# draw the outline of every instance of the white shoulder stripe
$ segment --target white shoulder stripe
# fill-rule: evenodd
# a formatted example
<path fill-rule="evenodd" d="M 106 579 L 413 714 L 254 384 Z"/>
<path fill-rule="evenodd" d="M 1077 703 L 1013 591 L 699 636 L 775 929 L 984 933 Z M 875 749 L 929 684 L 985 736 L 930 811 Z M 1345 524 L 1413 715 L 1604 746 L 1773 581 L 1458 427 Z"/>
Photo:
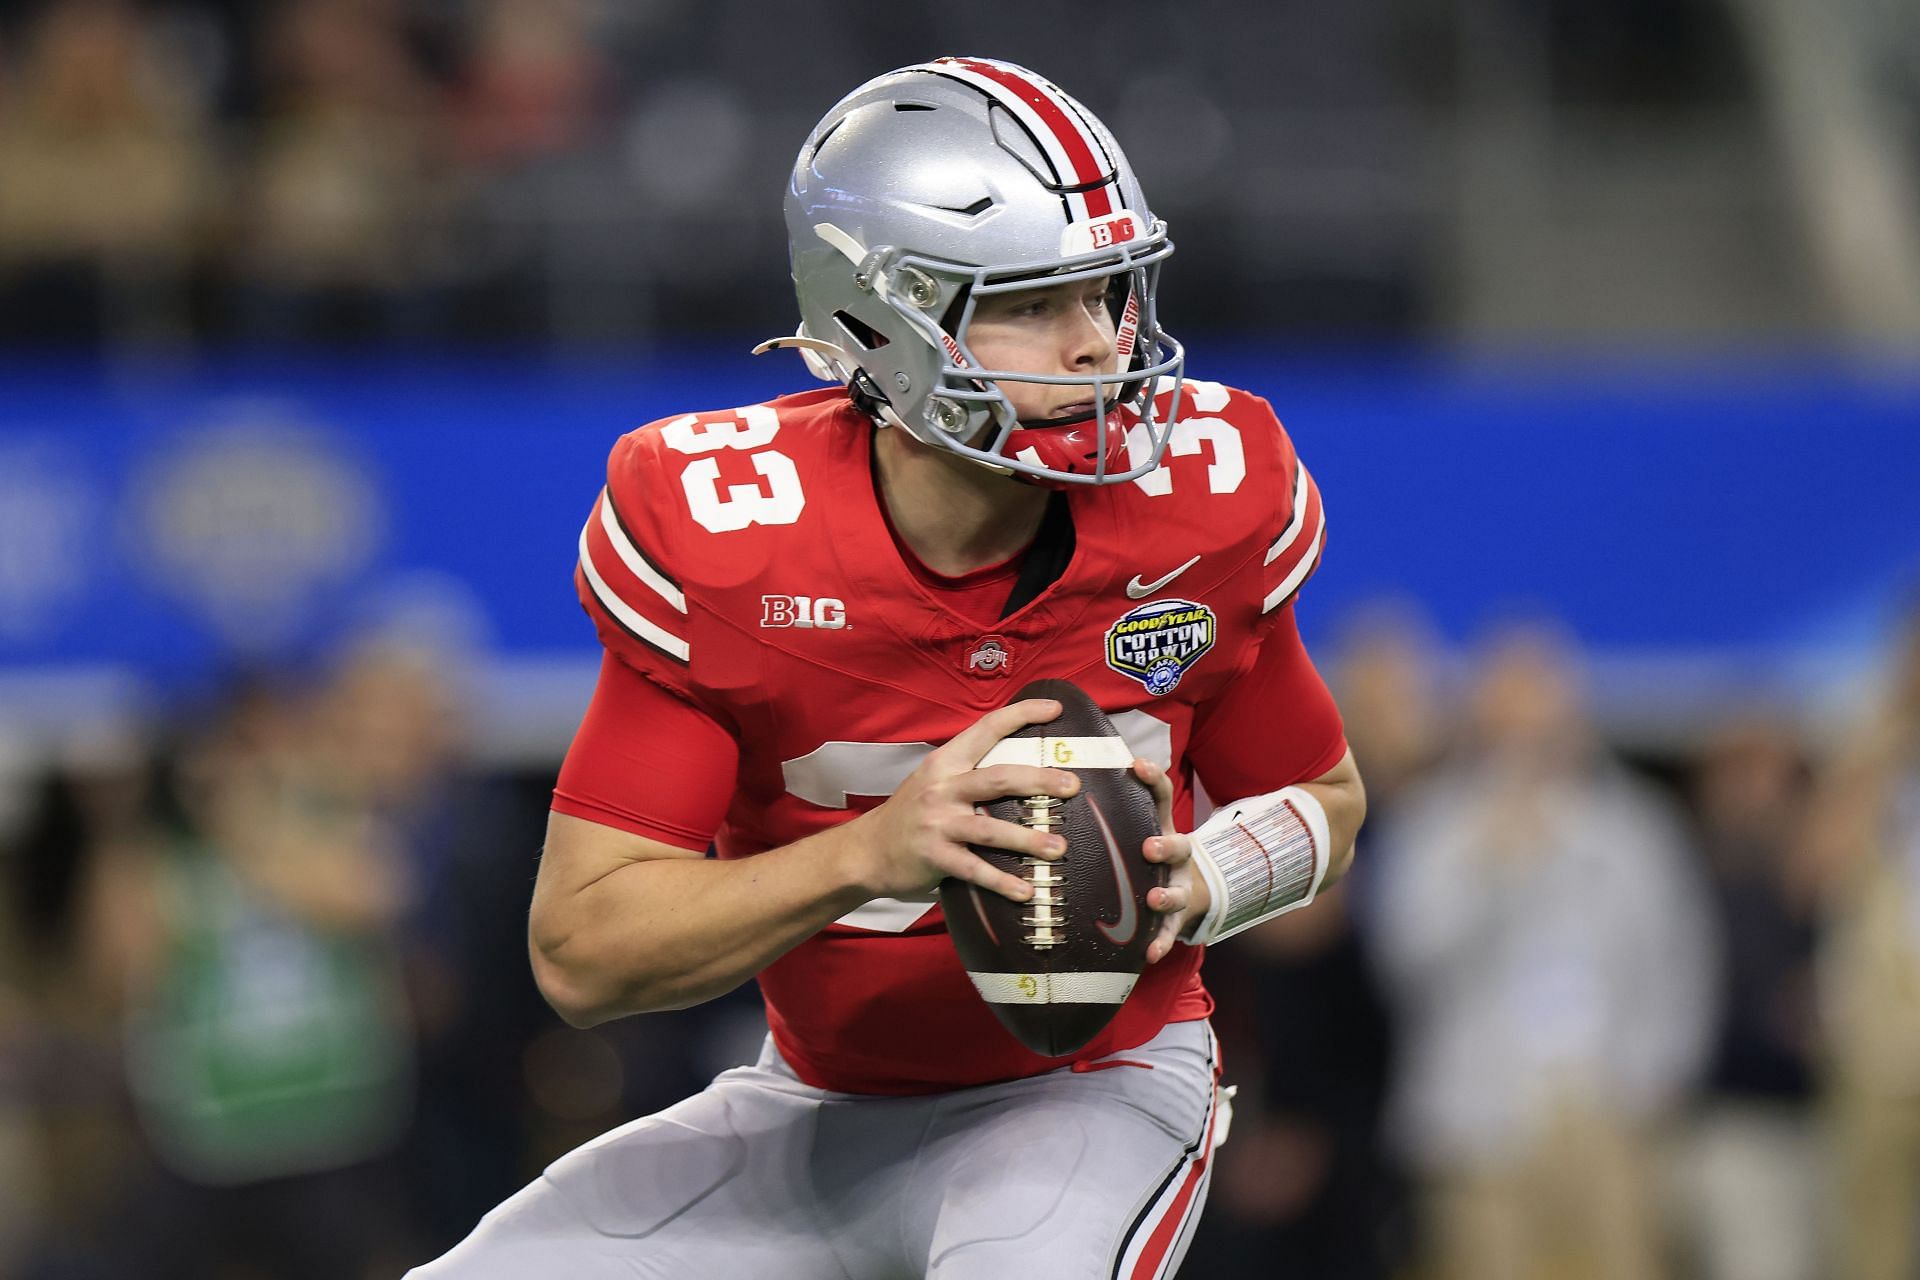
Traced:
<path fill-rule="evenodd" d="M 674 635 L 637 613 L 608 586 L 593 563 L 588 543 L 590 523 L 582 528 L 580 539 L 580 565 L 598 601 L 612 616 L 635 635 L 681 661 L 690 661 L 690 647 L 686 641 Z"/>
<path fill-rule="evenodd" d="M 622 564 L 664 600 L 682 614 L 687 612 L 684 594 L 671 582 L 658 572 L 634 546 L 616 516 L 610 495 L 604 492 L 600 506 L 601 524 Z"/>
<path fill-rule="evenodd" d="M 1263 563 L 1270 564 L 1287 550 L 1298 537 L 1302 529 L 1307 505 L 1308 489 L 1308 475 L 1303 463 L 1296 463 L 1296 482 L 1292 498 L 1292 507 L 1289 523 L 1269 549 Z"/>
<path fill-rule="evenodd" d="M 1289 598 L 1312 570 L 1323 540 L 1325 525 L 1324 513 L 1321 514 L 1312 541 L 1305 553 L 1283 582 L 1266 597 L 1262 607 L 1262 613 L 1269 612 Z"/>

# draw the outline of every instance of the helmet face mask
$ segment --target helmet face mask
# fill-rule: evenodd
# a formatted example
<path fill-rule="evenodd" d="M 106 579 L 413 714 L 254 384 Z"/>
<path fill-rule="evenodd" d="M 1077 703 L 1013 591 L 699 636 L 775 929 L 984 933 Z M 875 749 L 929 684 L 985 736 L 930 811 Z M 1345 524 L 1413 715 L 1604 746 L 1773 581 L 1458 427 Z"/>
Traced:
<path fill-rule="evenodd" d="M 986 270 L 975 271 L 964 291 L 957 318 L 944 331 L 951 339 L 927 413 L 934 428 L 948 431 L 947 448 L 983 465 L 1010 470 L 1043 483 L 1106 483 L 1135 478 L 1157 467 L 1169 425 L 1177 415 L 1182 351 L 1170 337 L 1151 364 L 1138 344 L 1143 297 L 1150 308 L 1160 262 L 1172 249 L 1163 237 L 1160 243 L 1133 257 L 1071 264 L 1038 278 L 1027 275 L 998 279 Z M 1098 279 L 1109 280 L 1115 350 L 1109 369 L 1048 374 L 991 367 L 975 353 L 970 340 L 974 319 L 984 299 Z M 1092 411 L 1068 421 L 1020 419 L 1006 384 L 1069 387 L 1089 393 Z M 1154 396 L 1164 378 L 1173 383 L 1164 420 L 1158 413 Z M 958 407 L 965 417 L 943 410 L 942 401 Z"/>
<path fill-rule="evenodd" d="M 1155 301 L 1159 267 L 1172 250 L 1164 224 L 1151 219 L 1124 155 L 1097 120 L 1055 87 L 1018 67 L 972 59 L 945 59 L 883 76 L 857 89 L 823 118 L 799 156 L 786 206 L 802 326 L 797 339 L 817 375 L 852 384 L 881 422 L 992 469 L 1052 486 L 1109 483 L 1136 478 L 1157 466 L 1178 410 L 1185 352 L 1159 325 Z M 1111 369 L 1043 374 L 987 367 L 969 346 L 969 333 L 983 298 L 1104 278 L 1113 281 L 1115 357 Z M 1085 420 L 1021 423 L 1003 383 L 1085 388 L 1093 405 Z"/>

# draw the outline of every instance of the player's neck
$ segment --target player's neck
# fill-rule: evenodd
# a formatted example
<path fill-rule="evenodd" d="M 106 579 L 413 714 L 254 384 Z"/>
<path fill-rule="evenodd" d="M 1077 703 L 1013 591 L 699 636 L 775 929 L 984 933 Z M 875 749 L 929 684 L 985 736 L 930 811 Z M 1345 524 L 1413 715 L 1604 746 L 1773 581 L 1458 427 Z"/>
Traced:
<path fill-rule="evenodd" d="M 1049 491 L 994 474 L 974 464 L 919 444 L 897 428 L 877 430 L 873 452 L 876 486 L 897 536 L 927 568 L 944 576 L 956 576 L 1010 559 L 1033 540 L 1046 510 Z"/>

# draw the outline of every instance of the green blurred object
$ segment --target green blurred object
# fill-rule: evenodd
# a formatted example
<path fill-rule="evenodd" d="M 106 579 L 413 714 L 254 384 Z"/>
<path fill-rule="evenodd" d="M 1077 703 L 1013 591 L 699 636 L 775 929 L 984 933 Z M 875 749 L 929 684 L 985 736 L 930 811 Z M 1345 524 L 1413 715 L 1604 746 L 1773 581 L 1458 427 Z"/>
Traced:
<path fill-rule="evenodd" d="M 196 1183 L 228 1185 L 344 1167 L 380 1153 L 398 1140 L 409 1113 L 410 1056 L 398 992 L 397 963 L 383 939 L 367 935 L 329 935 L 267 905 L 249 891 L 223 858 L 204 844 L 184 839 L 175 845 L 162 875 L 171 934 L 151 998 L 129 1023 L 129 1072 L 142 1121 L 163 1160 Z"/>

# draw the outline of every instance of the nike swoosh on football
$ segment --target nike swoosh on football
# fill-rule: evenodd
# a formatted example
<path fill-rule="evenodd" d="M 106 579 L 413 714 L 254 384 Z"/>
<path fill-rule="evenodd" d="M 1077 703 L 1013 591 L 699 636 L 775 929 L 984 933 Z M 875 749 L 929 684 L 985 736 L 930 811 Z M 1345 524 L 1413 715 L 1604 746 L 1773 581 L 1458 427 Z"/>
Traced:
<path fill-rule="evenodd" d="M 1188 561 L 1163 577 L 1149 584 L 1142 584 L 1138 574 L 1134 575 L 1126 586 L 1126 595 L 1132 599 L 1138 599 L 1158 591 L 1165 587 L 1197 562 L 1202 556 L 1196 555 Z"/>
<path fill-rule="evenodd" d="M 1131 877 L 1110 827 L 1097 803 L 1088 797 L 1088 808 L 1100 829 L 1107 852 L 1114 869 L 1120 906 L 1119 919 L 1110 925 L 1105 921 L 1096 921 L 1096 926 L 1114 946 L 1125 946 L 1134 938 L 1138 925 L 1138 913 L 1135 903 Z"/>

